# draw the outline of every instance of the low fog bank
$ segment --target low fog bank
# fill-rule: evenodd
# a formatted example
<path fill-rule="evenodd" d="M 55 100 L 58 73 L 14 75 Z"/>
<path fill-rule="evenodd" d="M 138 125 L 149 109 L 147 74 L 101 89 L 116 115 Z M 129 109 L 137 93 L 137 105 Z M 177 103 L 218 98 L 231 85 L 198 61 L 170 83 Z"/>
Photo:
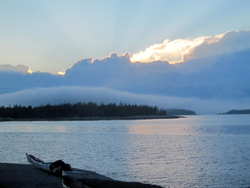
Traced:
<path fill-rule="evenodd" d="M 105 103 L 103 104 L 111 103 L 115 103 L 119 104 L 120 102 L 130 104 L 138 104 L 136 105 L 144 104 L 152 106 L 156 106 L 160 108 L 167 109 L 175 108 L 192 110 L 199 114 L 215 114 L 227 111 L 231 109 L 245 109 L 250 108 L 249 104 L 250 100 L 249 99 L 235 100 L 204 100 L 193 98 L 185 98 L 165 96 L 153 95 L 136 94 L 124 91 L 115 90 L 107 88 L 101 87 L 97 87 L 93 88 L 89 87 L 67 86 L 62 87 L 42 88 L 29 89 L 11 93 L 5 94 L 0 95 L 0 104 L 6 107 L 10 105 L 12 106 L 16 105 L 29 106 L 39 106 L 48 104 L 55 105 L 53 104 L 70 103 L 84 102 L 86 103 L 90 102 L 94 102 L 98 104 Z"/>

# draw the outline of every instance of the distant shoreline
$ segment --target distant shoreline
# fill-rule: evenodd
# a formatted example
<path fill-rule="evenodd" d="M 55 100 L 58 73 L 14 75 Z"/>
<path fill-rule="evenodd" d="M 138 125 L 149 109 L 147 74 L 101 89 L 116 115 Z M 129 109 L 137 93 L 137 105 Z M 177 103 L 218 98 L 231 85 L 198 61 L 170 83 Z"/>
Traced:
<path fill-rule="evenodd" d="M 238 114 L 236 115 L 243 114 L 250 114 L 250 109 L 238 110 L 234 110 L 236 109 L 232 110 L 231 110 L 225 113 L 219 113 L 219 115 L 233 115 Z"/>
<path fill-rule="evenodd" d="M 184 116 L 175 115 L 175 116 L 157 115 L 151 115 L 147 116 L 133 116 L 115 117 L 66 117 L 48 118 L 16 118 L 18 119 L 12 118 L 0 118 L 1 123 L 2 122 L 13 121 L 90 121 L 109 120 L 137 120 L 156 119 L 173 119 L 184 118 Z"/>

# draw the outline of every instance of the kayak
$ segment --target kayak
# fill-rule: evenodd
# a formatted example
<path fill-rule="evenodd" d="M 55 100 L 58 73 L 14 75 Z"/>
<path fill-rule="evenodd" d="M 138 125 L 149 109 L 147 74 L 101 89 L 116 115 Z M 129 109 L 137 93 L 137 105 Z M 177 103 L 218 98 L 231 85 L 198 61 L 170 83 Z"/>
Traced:
<path fill-rule="evenodd" d="M 40 159 L 34 156 L 27 153 L 26 152 L 27 161 L 33 165 L 34 166 L 38 168 L 46 171 L 51 172 L 50 169 L 51 162 L 47 162 L 49 163 L 43 161 Z"/>
<path fill-rule="evenodd" d="M 72 171 L 62 171 L 62 176 L 66 176 L 72 179 L 80 180 L 84 178 L 92 179 L 107 180 L 114 180 L 110 178 L 92 171 L 79 169 L 75 168 L 72 168 Z M 51 166 L 52 162 L 45 162 L 42 160 L 30 154 L 26 153 L 27 161 L 37 168 L 41 169 L 45 171 L 55 173 L 55 171 L 51 171 L 50 168 L 50 164 Z"/>
<path fill-rule="evenodd" d="M 136 182 L 126 182 L 116 181 L 110 178 L 92 171 L 79 169 L 75 168 L 72 168 L 72 171 L 69 171 L 63 170 L 61 175 L 62 177 L 62 184 L 64 188 L 68 188 L 77 187 L 75 188 L 82 187 L 104 187 L 104 185 L 108 184 L 110 188 L 111 187 L 139 187 L 143 187 L 144 184 Z M 30 163 L 37 168 L 41 169 L 48 172 L 51 172 L 50 167 L 50 165 L 54 162 L 45 162 L 42 160 L 34 156 L 27 153 L 26 152 L 27 159 L 29 163 Z M 159 186 L 150 185 L 151 186 L 149 187 L 159 188 L 163 188 Z"/>

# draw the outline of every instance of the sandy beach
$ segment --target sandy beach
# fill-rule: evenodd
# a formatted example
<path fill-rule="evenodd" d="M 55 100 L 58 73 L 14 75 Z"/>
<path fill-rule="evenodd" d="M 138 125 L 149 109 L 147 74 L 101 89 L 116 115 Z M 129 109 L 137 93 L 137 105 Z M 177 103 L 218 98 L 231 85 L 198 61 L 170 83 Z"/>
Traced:
<path fill-rule="evenodd" d="M 62 183 L 62 179 L 61 177 L 57 177 L 50 173 L 38 169 L 31 165 L 21 164 L 0 163 L 0 188 L 56 188 L 61 188 L 63 187 Z M 152 185 L 148 184 L 144 184 L 137 182 L 132 182 L 110 181 L 103 181 L 87 179 L 83 179 L 84 184 L 92 185 L 90 187 L 100 188 L 98 187 L 106 188 L 111 188 L 117 187 L 121 188 L 125 187 L 136 188 L 160 188 L 160 186 Z"/>

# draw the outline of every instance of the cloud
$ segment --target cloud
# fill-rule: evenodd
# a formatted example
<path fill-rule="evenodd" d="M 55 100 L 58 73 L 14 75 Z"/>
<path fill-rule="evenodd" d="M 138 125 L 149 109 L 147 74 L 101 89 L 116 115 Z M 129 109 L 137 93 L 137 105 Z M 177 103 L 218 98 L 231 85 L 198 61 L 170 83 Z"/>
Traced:
<path fill-rule="evenodd" d="M 26 89 L 38 87 L 52 87 L 59 86 L 64 84 L 62 78 L 63 77 L 59 75 L 55 75 L 47 72 L 46 73 L 40 72 L 35 72 L 31 74 L 23 73 L 24 72 L 10 71 L 0 71 L 0 78 L 1 82 L 0 87 L 0 94 L 9 93 Z"/>
<path fill-rule="evenodd" d="M 250 71 L 248 62 L 250 50 L 240 52 L 206 58 L 191 60 L 187 63 L 175 64 L 170 64 L 161 60 L 153 63 L 131 63 L 129 59 L 129 54 L 119 55 L 113 52 L 109 57 L 99 60 L 93 60 L 92 58 L 80 60 L 67 70 L 64 76 L 47 73 L 35 72 L 31 74 L 11 73 L 0 73 L 0 79 L 5 81 L 0 84 L 0 93 L 4 94 L 31 88 L 41 87 L 45 88 L 52 87 L 70 86 L 91 87 L 102 87 L 139 94 L 156 95 L 160 95 L 184 98 L 211 99 L 219 99 L 250 98 L 249 76 Z"/>
<path fill-rule="evenodd" d="M 32 71 L 31 71 L 29 66 L 18 64 L 17 66 L 13 66 L 9 64 L 1 64 L 0 67 L 0 72 L 4 71 L 7 72 L 15 72 L 28 73 L 32 73 Z"/>
<path fill-rule="evenodd" d="M 247 60 L 249 56 L 249 50 L 240 52 L 212 57 L 192 60 L 186 63 L 178 64 L 169 64 L 168 62 L 160 61 L 152 63 L 131 63 L 127 57 L 115 54 L 101 60 L 85 59 L 79 61 L 73 66 L 67 70 L 65 75 L 64 80 L 67 85 L 73 85 L 93 87 L 107 87 L 113 89 L 143 94 L 152 94 L 182 97 L 192 97 L 204 99 L 213 98 L 235 98 L 250 97 L 250 93 L 248 91 L 248 82 L 250 82 L 249 72 L 250 70 L 244 67 L 249 67 L 249 63 Z"/>
<path fill-rule="evenodd" d="M 66 70 L 64 75 L 57 75 L 49 73 L 35 72 L 31 74 L 27 74 L 28 66 L 10 66 L 14 71 L 9 71 L 1 65 L 3 71 L 0 71 L 0 78 L 2 81 L 0 85 L 1 104 L 8 105 L 8 104 L 37 105 L 49 103 L 53 104 L 57 103 L 85 101 L 98 102 L 130 102 L 161 106 L 168 108 L 184 108 L 194 110 L 198 113 L 206 113 L 211 112 L 215 113 L 239 107 L 246 108 L 250 98 L 250 66 L 249 62 L 250 54 L 249 30 L 240 32 L 233 31 L 222 34 L 215 37 L 203 37 L 197 38 L 196 45 L 192 45 L 196 42 L 192 40 L 187 40 L 185 44 L 189 44 L 189 48 L 185 49 L 185 53 L 179 56 L 185 59 L 186 63 L 181 63 L 171 64 L 167 61 L 156 61 L 149 63 L 145 63 L 139 62 L 131 63 L 131 58 L 129 54 L 118 55 L 117 53 L 111 53 L 108 57 L 101 59 L 96 59 L 90 58 L 79 60 L 70 68 Z M 164 50 L 171 40 L 151 49 L 158 50 Z M 172 44 L 177 46 L 184 41 L 176 41 Z M 16 71 L 20 69 L 24 71 Z"/>
<path fill-rule="evenodd" d="M 187 62 L 188 61 L 194 59 L 202 58 L 221 54 L 230 53 L 250 48 L 250 29 L 245 31 L 232 31 L 214 36 L 204 36 L 193 39 L 178 39 L 171 41 L 169 39 L 165 40 L 162 44 L 155 44 L 147 48 L 143 51 L 141 51 L 132 55 L 131 62 L 144 62 L 163 61 L 167 61 L 172 64 L 173 63 Z"/>
<path fill-rule="evenodd" d="M 49 103 L 51 105 L 64 103 L 89 102 L 94 102 L 98 104 L 105 103 L 115 103 L 119 104 L 121 102 L 129 104 L 138 104 L 136 105 L 145 104 L 155 106 L 166 109 L 171 108 L 175 108 L 190 109 L 195 111 L 200 114 L 213 114 L 230 110 L 228 109 L 241 108 L 250 108 L 249 104 L 250 100 L 231 101 L 217 100 L 202 100 L 195 98 L 168 97 L 166 96 L 153 95 L 135 94 L 130 92 L 114 90 L 112 89 L 101 87 L 92 88 L 88 87 L 78 87 L 74 86 L 70 87 L 66 86 L 61 87 L 41 88 L 29 89 L 12 93 L 0 95 L 0 103 L 5 106 L 13 105 L 18 104 L 26 106 L 30 105 L 35 106 L 45 105 Z"/>
<path fill-rule="evenodd" d="M 226 33 L 217 36 L 220 36 L 216 42 L 208 43 L 210 42 L 205 42 L 194 48 L 190 49 L 188 53 L 184 53 L 183 57 L 183 61 L 186 62 L 192 59 L 194 59 L 208 57 L 223 54 L 227 54 L 236 52 L 248 49 L 250 48 L 250 30 L 245 30 L 247 31 L 230 31 Z"/>

